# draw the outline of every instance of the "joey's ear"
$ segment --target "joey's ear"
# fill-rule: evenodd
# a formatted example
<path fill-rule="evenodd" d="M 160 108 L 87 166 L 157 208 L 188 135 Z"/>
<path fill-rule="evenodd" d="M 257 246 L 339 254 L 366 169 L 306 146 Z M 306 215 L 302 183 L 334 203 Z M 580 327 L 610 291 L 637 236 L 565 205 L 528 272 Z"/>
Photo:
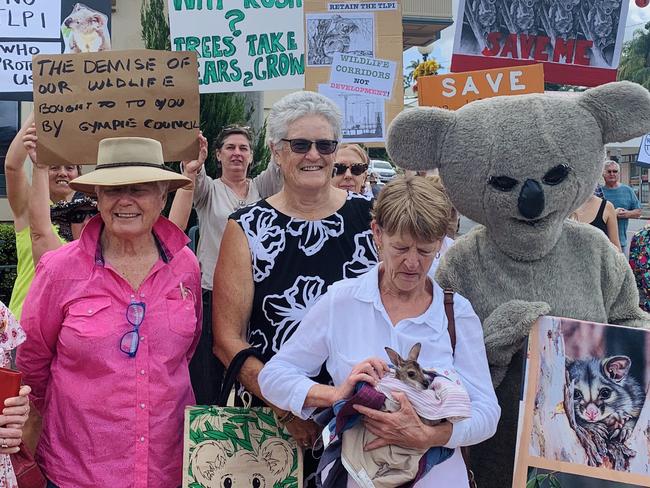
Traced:
<path fill-rule="evenodd" d="M 439 167 L 442 148 L 447 131 L 454 124 L 455 116 L 453 112 L 437 108 L 413 108 L 401 112 L 392 122 L 388 130 L 387 142 L 386 147 L 392 161 L 401 168 L 419 170 L 430 169 Z"/>
<path fill-rule="evenodd" d="M 620 382 L 628 375 L 631 364 L 631 359 L 626 356 L 613 356 L 603 359 L 601 364 L 604 375 L 616 382 Z"/>
<path fill-rule="evenodd" d="M 623 81 L 605 84 L 588 90 L 579 96 L 579 104 L 591 112 L 597 121 L 601 129 L 603 137 L 603 143 L 622 142 L 645 134 L 650 132 L 650 94 L 647 89 L 636 83 Z"/>
<path fill-rule="evenodd" d="M 397 352 L 392 349 L 388 347 L 385 347 L 385 350 L 391 362 L 394 366 L 399 367 L 402 363 L 403 365 L 403 361 L 401 357 Z"/>
<path fill-rule="evenodd" d="M 410 350 L 407 359 L 413 361 L 417 361 L 421 348 L 421 343 L 417 342 L 419 343 L 414 344 Z"/>
<path fill-rule="evenodd" d="M 227 449 L 225 443 L 213 441 L 205 441 L 196 446 L 190 458 L 190 467 L 195 478 L 204 486 L 214 486 L 213 483 L 217 475 L 216 473 L 225 466 L 228 458 L 232 453 Z"/>

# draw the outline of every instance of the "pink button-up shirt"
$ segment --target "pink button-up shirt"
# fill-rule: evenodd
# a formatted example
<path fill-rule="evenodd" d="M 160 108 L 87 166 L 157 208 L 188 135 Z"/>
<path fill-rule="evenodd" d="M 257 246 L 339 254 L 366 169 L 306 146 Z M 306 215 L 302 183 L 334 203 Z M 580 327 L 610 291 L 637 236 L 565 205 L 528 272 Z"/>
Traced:
<path fill-rule="evenodd" d="M 24 307 L 22 321 L 28 339 L 19 349 L 17 361 L 26 383 L 32 387 L 32 400 L 43 416 L 43 430 L 37 450 L 37 458 L 48 478 L 61 488 L 104 487 L 176 487 L 181 485 L 184 407 L 195 402 L 187 367 L 200 335 L 202 310 L 199 266 L 196 258 L 186 246 L 188 238 L 173 224 L 161 216 L 153 228 L 161 256 L 137 291 L 108 263 L 104 262 L 99 243 L 103 222 L 97 215 L 86 226 L 80 239 L 42 257 Z M 120 338 L 133 327 L 126 321 L 126 309 L 132 301 L 145 302 L 146 310 L 139 331 L 141 339 L 136 355 L 132 358 L 119 349 Z"/>

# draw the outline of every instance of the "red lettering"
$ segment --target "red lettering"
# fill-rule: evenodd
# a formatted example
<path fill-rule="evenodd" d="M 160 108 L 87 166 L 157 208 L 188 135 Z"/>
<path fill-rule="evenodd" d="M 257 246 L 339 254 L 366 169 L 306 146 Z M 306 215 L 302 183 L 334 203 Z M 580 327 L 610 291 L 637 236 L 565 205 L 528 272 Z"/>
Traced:
<path fill-rule="evenodd" d="M 566 40 L 558 36 L 556 39 L 553 55 L 553 62 L 559 62 L 561 56 L 565 56 L 565 63 L 570 64 L 573 62 L 573 52 L 575 41 L 574 39 Z"/>
<path fill-rule="evenodd" d="M 500 50 L 500 46 L 501 32 L 490 32 L 487 37 L 486 47 L 482 51 L 482 55 L 487 56 L 496 56 Z"/>
<path fill-rule="evenodd" d="M 535 39 L 535 36 L 531 36 L 524 34 L 520 34 L 519 36 L 521 52 L 521 58 L 526 59 L 530 58 L 531 52 L 532 52 Z"/>
<path fill-rule="evenodd" d="M 506 57 L 510 54 L 513 59 L 518 59 L 517 46 L 517 38 L 515 34 L 509 34 L 506 39 L 502 50 L 499 55 L 501 57 Z"/>
<path fill-rule="evenodd" d="M 576 45 L 574 59 L 575 64 L 590 66 L 590 59 L 587 54 L 589 49 L 591 49 L 593 45 L 593 41 L 589 40 L 577 40 Z"/>
<path fill-rule="evenodd" d="M 548 61 L 548 54 L 546 53 L 546 49 L 549 43 L 550 39 L 545 36 L 537 36 L 535 46 L 534 54 L 533 58 L 538 61 Z"/>

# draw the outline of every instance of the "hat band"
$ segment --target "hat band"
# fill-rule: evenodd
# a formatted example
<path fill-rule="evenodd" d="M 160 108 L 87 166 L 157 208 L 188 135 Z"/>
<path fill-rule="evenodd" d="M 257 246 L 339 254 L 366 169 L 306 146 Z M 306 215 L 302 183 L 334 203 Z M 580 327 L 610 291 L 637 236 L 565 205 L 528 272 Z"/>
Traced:
<path fill-rule="evenodd" d="M 172 169 L 167 167 L 163 164 L 150 163 L 146 162 L 122 162 L 118 163 L 112 163 L 97 165 L 96 169 L 114 168 L 121 167 L 150 167 L 168 171 L 173 173 L 178 174 L 177 172 Z"/>

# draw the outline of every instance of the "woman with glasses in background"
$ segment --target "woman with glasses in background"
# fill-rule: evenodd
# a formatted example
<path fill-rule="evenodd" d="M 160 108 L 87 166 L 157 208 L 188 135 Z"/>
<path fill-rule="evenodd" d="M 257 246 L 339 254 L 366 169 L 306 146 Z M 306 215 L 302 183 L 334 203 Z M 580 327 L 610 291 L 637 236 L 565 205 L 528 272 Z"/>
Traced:
<path fill-rule="evenodd" d="M 213 294 L 215 313 L 213 319 L 215 341 L 214 352 L 226 366 L 241 351 L 254 347 L 260 358 L 248 358 L 238 376 L 245 391 L 240 390 L 241 399 L 252 399 L 254 406 L 266 403 L 260 392 L 257 377 L 265 362 L 269 360 L 300 325 L 303 316 L 319 299 L 331 284 L 344 278 L 359 276 L 374 266 L 377 258 L 370 229 L 370 201 L 362 196 L 335 188 L 331 183 L 336 151 L 341 134 L 341 115 L 337 107 L 328 99 L 316 93 L 305 91 L 287 95 L 274 105 L 267 121 L 268 144 L 284 178 L 284 187 L 279 193 L 235 213 L 227 223 L 215 272 Z M 312 421 L 295 418 L 291 413 L 271 405 L 281 422 L 305 449 L 311 448 L 319 436 L 320 428 Z M 311 456 L 306 455 L 304 472 L 308 486 L 312 486 L 316 464 Z"/>
<path fill-rule="evenodd" d="M 369 157 L 365 150 L 357 144 L 343 144 L 338 147 L 336 155 L 332 177 L 331 184 L 335 187 L 348 191 L 360 194 L 364 193 L 369 163 Z"/>
<path fill-rule="evenodd" d="M 161 216 L 168 192 L 189 184 L 190 180 L 164 167 L 161 143 L 147 138 L 126 137 L 101 140 L 95 170 L 70 182 L 73 189 L 96 195 L 99 214 L 89 221 L 79 239 L 41 257 L 25 305 L 22 324 L 29 339 L 18 350 L 17 364 L 32 388 L 31 401 L 43 418 L 36 458 L 50 482 L 48 487 L 175 487 L 181 485 L 184 407 L 196 403 L 190 382 L 188 366 L 201 332 L 200 276 L 198 262 L 186 244 L 189 240 L 177 226 Z"/>
<path fill-rule="evenodd" d="M 221 167 L 221 177 L 212 179 L 201 166 L 197 167 L 183 164 L 183 174 L 192 180 L 193 184 L 177 192 L 170 214 L 171 219 L 176 220 L 177 210 L 181 205 L 187 208 L 183 199 L 191 199 L 198 216 L 200 234 L 197 251 L 202 276 L 203 326 L 201 338 L 190 367 L 192 382 L 198 404 L 215 404 L 220 389 L 223 372 L 223 367 L 212 352 L 213 337 L 212 332 L 212 290 L 214 269 L 218 258 L 223 235 L 229 215 L 243 207 L 275 194 L 282 188 L 282 175 L 274 162 L 270 161 L 267 168 L 254 178 L 248 178 L 248 171 L 253 159 L 253 137 L 249 126 L 231 125 L 222 129 L 215 143 L 217 159 Z M 188 210 L 185 214 L 185 225 L 178 225 L 184 229 L 190 214 Z"/>

